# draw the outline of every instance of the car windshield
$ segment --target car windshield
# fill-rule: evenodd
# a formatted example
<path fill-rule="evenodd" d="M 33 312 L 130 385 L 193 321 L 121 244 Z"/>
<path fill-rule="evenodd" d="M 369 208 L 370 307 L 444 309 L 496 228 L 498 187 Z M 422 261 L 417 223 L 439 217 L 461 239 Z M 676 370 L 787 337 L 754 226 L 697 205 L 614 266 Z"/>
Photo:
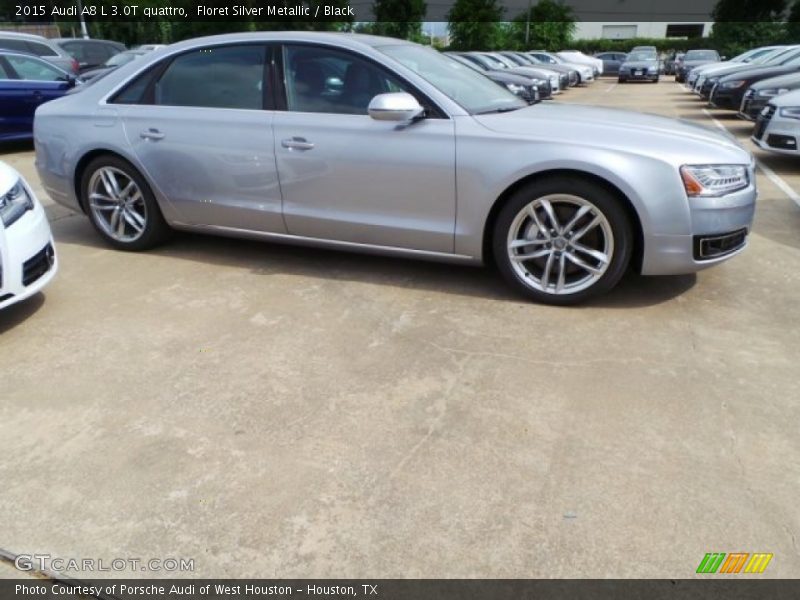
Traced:
<path fill-rule="evenodd" d="M 528 106 L 526 102 L 484 76 L 457 62 L 447 59 L 433 49 L 412 45 L 399 44 L 379 47 L 377 49 L 419 75 L 465 109 L 471 114 L 509 111 Z"/>
<path fill-rule="evenodd" d="M 718 60 L 718 55 L 715 51 L 707 50 L 691 50 L 686 53 L 685 57 L 685 61 L 714 60 Z"/>
<path fill-rule="evenodd" d="M 626 61 L 630 62 L 645 61 L 653 61 L 657 59 L 655 54 L 648 52 L 631 52 L 627 57 Z"/>

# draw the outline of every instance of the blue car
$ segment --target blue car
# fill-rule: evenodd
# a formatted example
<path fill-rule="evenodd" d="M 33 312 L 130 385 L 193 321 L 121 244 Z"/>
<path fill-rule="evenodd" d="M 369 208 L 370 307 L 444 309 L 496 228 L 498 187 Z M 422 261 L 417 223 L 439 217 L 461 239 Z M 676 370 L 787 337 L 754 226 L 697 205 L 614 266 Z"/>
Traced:
<path fill-rule="evenodd" d="M 74 76 L 33 55 L 7 51 L 0 51 L 0 141 L 32 139 L 34 112 L 39 105 L 49 100 L 62 96 L 78 82 Z"/>

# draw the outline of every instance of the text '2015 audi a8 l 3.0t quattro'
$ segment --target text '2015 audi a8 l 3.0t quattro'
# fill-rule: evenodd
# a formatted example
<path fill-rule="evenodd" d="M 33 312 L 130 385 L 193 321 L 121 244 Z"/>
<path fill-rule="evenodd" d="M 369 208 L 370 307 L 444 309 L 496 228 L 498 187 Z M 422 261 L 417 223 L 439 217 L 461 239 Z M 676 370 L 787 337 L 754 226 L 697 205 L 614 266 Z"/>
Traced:
<path fill-rule="evenodd" d="M 573 105 L 530 105 L 473 70 L 430 49 L 401 40 L 347 34 L 275 33 L 234 34 L 189 40 L 163 48 L 122 67 L 79 92 L 39 107 L 35 121 L 36 164 L 43 183 L 53 200 L 87 214 L 98 233 L 117 249 L 144 250 L 164 240 L 171 228 L 479 264 L 493 260 L 510 284 L 530 298 L 555 304 L 575 303 L 611 289 L 630 265 L 647 275 L 690 273 L 727 259 L 744 248 L 754 213 L 756 193 L 752 156 L 728 136 L 690 123 L 639 113 Z"/>

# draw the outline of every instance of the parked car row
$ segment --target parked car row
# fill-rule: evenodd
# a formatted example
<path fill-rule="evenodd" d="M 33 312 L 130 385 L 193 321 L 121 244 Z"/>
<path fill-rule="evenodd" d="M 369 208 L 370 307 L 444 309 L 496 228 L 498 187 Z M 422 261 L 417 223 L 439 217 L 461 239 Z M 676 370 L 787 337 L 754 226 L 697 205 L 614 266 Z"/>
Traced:
<path fill-rule="evenodd" d="M 688 75 L 687 80 L 692 92 L 708 102 L 709 106 L 717 109 L 735 111 L 741 118 L 755 122 L 752 141 L 763 149 L 776 153 L 797 155 L 800 136 L 800 45 L 757 47 L 728 61 L 694 68 Z"/>
<path fill-rule="evenodd" d="M 474 52 L 445 52 L 446 56 L 481 73 L 530 103 L 548 99 L 572 86 L 593 81 L 603 68 L 602 61 L 587 56 L 575 51 L 552 53 L 544 51 L 522 52 L 518 51 Z"/>
<path fill-rule="evenodd" d="M 39 36 L 9 32 L 0 32 L 0 141 L 27 139 L 32 136 L 34 112 L 40 104 L 74 91 L 89 80 L 105 75 L 118 67 L 146 54 L 150 49 L 125 50 L 124 44 L 103 40 L 62 38 L 48 39 Z"/>

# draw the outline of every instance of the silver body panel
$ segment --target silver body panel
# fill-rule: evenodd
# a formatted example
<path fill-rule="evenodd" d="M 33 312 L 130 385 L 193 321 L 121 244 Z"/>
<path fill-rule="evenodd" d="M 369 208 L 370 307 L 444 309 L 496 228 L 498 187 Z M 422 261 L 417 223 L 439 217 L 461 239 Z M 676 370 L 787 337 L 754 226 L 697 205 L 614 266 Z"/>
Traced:
<path fill-rule="evenodd" d="M 36 165 L 46 190 L 56 202 L 81 211 L 76 192 L 76 168 L 88 152 L 115 152 L 139 168 L 152 187 L 167 222 L 179 228 L 390 253 L 482 263 L 485 237 L 492 207 L 512 185 L 528 177 L 564 170 L 588 174 L 617 188 L 628 200 L 641 224 L 644 274 L 689 273 L 714 263 L 692 259 L 691 236 L 719 233 L 751 225 L 756 195 L 751 155 L 731 138 L 708 128 L 653 115 L 584 106 L 538 105 L 502 114 L 474 116 L 418 75 L 375 48 L 405 42 L 354 34 L 278 33 L 229 34 L 177 43 L 122 67 L 88 89 L 40 107 L 35 121 Z M 383 65 L 422 91 L 446 116 L 400 125 L 357 115 L 119 105 L 105 102 L 127 82 L 152 64 L 190 49 L 245 41 L 317 43 L 349 50 Z M 747 189 L 726 197 L 700 200 L 687 198 L 678 170 L 684 164 L 750 164 L 751 183 Z M 312 148 L 283 147 L 283 140 L 306 139 Z M 153 129 L 163 133 L 163 140 L 142 139 L 139 134 Z"/>

